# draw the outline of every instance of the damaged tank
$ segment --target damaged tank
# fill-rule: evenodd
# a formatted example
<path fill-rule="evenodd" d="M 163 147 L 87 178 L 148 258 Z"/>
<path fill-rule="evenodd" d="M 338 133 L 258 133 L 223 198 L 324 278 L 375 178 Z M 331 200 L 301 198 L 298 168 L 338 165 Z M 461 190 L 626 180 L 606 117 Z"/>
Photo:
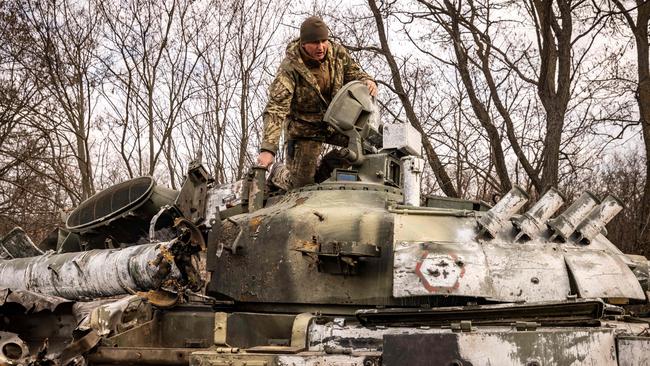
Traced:
<path fill-rule="evenodd" d="M 192 163 L 179 193 L 159 186 L 149 177 L 138 178 L 102 191 L 78 207 L 48 245 L 36 245 L 18 228 L 0 242 L 0 364 L 32 365 L 351 365 L 362 366 L 429 365 L 650 365 L 648 298 L 648 259 L 622 253 L 606 237 L 605 224 L 623 208 L 616 198 L 585 193 L 565 209 L 563 194 L 552 188 L 532 205 L 525 190 L 515 187 L 490 208 L 485 202 L 419 196 L 422 168 L 420 137 L 409 125 L 391 124 L 380 127 L 375 105 L 362 83 L 350 83 L 335 96 L 324 118 L 338 131 L 349 137 L 349 146 L 341 151 L 350 167 L 335 170 L 327 181 L 286 192 L 268 190 L 264 169 L 254 167 L 243 182 L 216 186 L 200 163 Z"/>

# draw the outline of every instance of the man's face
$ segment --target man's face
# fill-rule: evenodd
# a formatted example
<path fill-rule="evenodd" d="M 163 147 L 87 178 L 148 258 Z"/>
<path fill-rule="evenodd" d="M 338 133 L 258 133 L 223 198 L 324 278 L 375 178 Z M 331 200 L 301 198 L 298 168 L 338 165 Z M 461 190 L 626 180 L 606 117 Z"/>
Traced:
<path fill-rule="evenodd" d="M 329 40 L 321 40 L 319 41 L 310 42 L 306 43 L 303 43 L 302 46 L 305 51 L 311 58 L 321 61 L 325 58 L 329 45 Z"/>

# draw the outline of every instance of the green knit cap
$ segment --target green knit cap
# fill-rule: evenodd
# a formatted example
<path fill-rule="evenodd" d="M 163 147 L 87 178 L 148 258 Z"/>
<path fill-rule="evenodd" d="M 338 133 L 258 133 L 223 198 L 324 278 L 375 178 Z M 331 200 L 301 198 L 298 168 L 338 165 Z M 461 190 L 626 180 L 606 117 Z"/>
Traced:
<path fill-rule="evenodd" d="M 328 29 L 325 23 L 320 17 L 316 16 L 311 16 L 304 21 L 301 26 L 300 31 L 300 42 L 305 43 L 326 40 L 329 38 Z"/>

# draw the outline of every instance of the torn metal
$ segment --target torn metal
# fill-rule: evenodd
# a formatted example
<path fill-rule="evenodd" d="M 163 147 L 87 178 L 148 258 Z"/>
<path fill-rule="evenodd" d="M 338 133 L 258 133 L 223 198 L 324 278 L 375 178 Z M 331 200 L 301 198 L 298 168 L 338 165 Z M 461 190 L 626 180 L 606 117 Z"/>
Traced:
<path fill-rule="evenodd" d="M 0 240 L 0 259 L 7 259 L 31 257 L 35 256 L 42 255 L 43 251 L 36 246 L 22 228 L 17 227 L 12 230 Z"/>
<path fill-rule="evenodd" d="M 67 299 L 77 299 L 105 297 L 131 293 L 135 291 L 155 289 L 164 286 L 174 287 L 191 285 L 194 289 L 199 287 L 198 278 L 188 278 L 188 274 L 195 274 L 196 270 L 191 271 L 193 265 L 190 257 L 201 249 L 180 239 L 176 239 L 169 242 L 141 245 L 115 250 L 110 249 L 58 254 L 49 253 L 41 256 L 0 261 L 0 287 L 12 289 L 28 290 L 42 294 L 58 296 Z"/>
<path fill-rule="evenodd" d="M 25 310 L 25 312 L 39 312 L 44 310 L 48 310 L 54 312 L 59 305 L 71 302 L 70 300 L 55 296 L 41 294 L 26 290 L 13 290 L 5 288 L 0 288 L 0 306 L 10 303 L 20 304 Z"/>
<path fill-rule="evenodd" d="M 105 301 L 99 305 L 95 303 L 83 318 L 78 327 L 79 330 L 95 330 L 99 336 L 107 336 L 111 334 L 122 332 L 147 321 L 152 317 L 153 310 L 151 305 L 147 303 L 146 299 L 138 295 L 130 295 L 117 300 Z"/>

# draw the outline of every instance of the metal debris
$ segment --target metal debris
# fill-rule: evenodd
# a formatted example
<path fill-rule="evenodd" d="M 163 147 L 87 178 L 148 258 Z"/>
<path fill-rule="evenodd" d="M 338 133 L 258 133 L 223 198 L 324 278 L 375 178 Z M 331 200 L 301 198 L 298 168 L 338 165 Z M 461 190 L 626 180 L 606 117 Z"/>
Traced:
<path fill-rule="evenodd" d="M 83 330 L 93 330 L 100 336 L 106 336 L 129 329 L 147 320 L 151 317 L 152 311 L 145 298 L 139 295 L 131 295 L 99 305 L 93 308 L 80 324 L 78 329 Z M 127 313 L 136 313 L 136 315 L 131 317 L 132 319 L 127 322 L 124 321 Z M 143 316 L 137 315 L 142 312 Z"/>
<path fill-rule="evenodd" d="M 4 288 L 0 288 L 0 306 L 11 303 L 15 303 L 20 305 L 24 308 L 26 313 L 39 312 L 44 310 L 55 311 L 58 306 L 65 303 L 69 303 L 72 301 L 56 296 L 46 295 L 27 290 L 15 290 Z"/>
<path fill-rule="evenodd" d="M 31 257 L 35 256 L 42 255 L 43 251 L 36 246 L 22 228 L 16 227 L 0 240 L 0 258 L 7 259 Z"/>
<path fill-rule="evenodd" d="M 9 332 L 0 331 L 0 365 L 7 365 L 16 364 L 17 360 L 23 359 L 29 356 L 29 347 L 17 334 Z"/>

